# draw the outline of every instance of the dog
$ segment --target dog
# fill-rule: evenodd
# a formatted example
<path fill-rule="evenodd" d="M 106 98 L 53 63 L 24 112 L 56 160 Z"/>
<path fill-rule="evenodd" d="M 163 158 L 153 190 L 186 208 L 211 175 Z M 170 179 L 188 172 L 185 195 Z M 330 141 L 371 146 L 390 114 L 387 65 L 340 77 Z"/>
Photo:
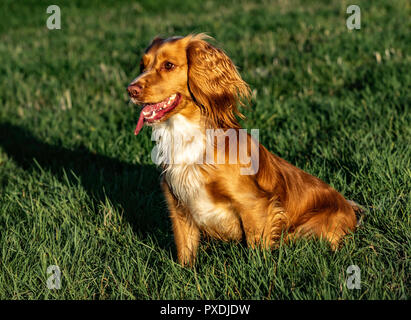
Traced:
<path fill-rule="evenodd" d="M 136 136 L 145 124 L 152 127 L 152 134 L 156 141 L 155 161 L 162 168 L 161 185 L 169 210 L 177 253 L 178 261 L 183 265 L 193 265 L 202 235 L 228 241 L 245 241 L 251 247 L 273 248 L 283 239 L 287 241 L 300 237 L 317 237 L 327 240 L 334 251 L 338 248 L 342 238 L 348 233 L 355 230 L 357 220 L 352 203 L 323 181 L 297 168 L 281 158 L 271 153 L 248 133 L 240 139 L 241 128 L 237 119 L 243 117 L 238 108 L 251 98 L 250 88 L 242 79 L 234 64 L 224 51 L 206 41 L 211 37 L 204 34 L 192 34 L 182 37 L 154 38 L 145 51 L 140 64 L 140 75 L 126 87 L 133 104 L 143 105 L 135 131 Z M 225 143 L 228 139 L 234 142 L 235 147 L 223 146 L 215 141 L 222 136 Z M 251 166 L 241 161 L 239 154 L 242 149 L 244 157 L 256 160 Z M 210 130 L 218 133 L 209 140 L 207 134 Z M 215 151 L 207 158 L 211 161 L 205 161 L 207 150 Z M 232 150 L 236 161 L 231 160 L 228 155 Z M 257 170 L 244 173 L 250 166 Z M 227 130 L 234 134 L 226 135 Z"/>

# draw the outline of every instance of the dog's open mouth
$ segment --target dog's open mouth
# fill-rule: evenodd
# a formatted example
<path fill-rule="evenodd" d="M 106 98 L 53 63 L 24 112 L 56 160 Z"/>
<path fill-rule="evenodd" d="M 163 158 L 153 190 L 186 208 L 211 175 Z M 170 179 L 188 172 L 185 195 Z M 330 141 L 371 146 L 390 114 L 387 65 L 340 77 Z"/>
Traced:
<path fill-rule="evenodd" d="M 181 99 L 181 94 L 176 93 L 162 101 L 154 104 L 144 104 L 142 109 L 140 113 L 139 119 L 137 125 L 135 129 L 135 135 L 138 135 L 144 124 L 146 122 L 152 123 L 161 120 L 165 115 L 176 107 L 179 103 Z"/>

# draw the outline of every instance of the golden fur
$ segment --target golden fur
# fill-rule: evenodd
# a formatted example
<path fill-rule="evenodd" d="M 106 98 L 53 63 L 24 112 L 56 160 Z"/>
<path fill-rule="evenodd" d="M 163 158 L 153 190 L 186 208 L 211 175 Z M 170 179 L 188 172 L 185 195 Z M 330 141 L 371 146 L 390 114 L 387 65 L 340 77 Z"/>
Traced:
<path fill-rule="evenodd" d="M 259 245 L 269 248 L 277 243 L 283 232 L 286 240 L 299 236 L 318 236 L 329 241 L 333 249 L 337 248 L 342 236 L 355 229 L 356 218 L 352 205 L 340 194 L 321 180 L 306 173 L 273 154 L 259 144 L 258 153 L 258 171 L 251 175 L 243 175 L 240 170 L 247 165 L 239 163 L 229 164 L 227 151 L 224 164 L 201 163 L 205 158 L 205 130 L 209 128 L 241 129 L 236 116 L 242 116 L 237 109 L 242 100 L 250 97 L 249 87 L 241 78 L 235 66 L 224 52 L 205 41 L 207 36 L 201 34 L 165 39 L 155 38 L 146 50 L 141 62 L 141 75 L 130 84 L 131 88 L 138 87 L 138 94 L 132 95 L 135 103 L 156 103 L 178 92 L 182 98 L 178 106 L 162 118 L 160 122 L 152 124 L 153 132 L 160 137 L 156 144 L 162 153 L 158 163 L 164 170 L 161 184 L 169 207 L 179 263 L 192 264 L 195 258 L 201 234 L 225 240 L 240 240 L 244 237 L 251 247 Z M 179 163 L 167 163 L 164 155 L 173 144 L 171 154 L 179 159 Z M 251 136 L 247 137 L 247 146 L 237 138 L 238 148 L 245 147 L 250 156 Z M 194 131 L 200 132 L 195 139 L 184 139 Z M 166 60 L 175 66 L 167 71 L 164 66 Z M 182 140 L 176 144 L 177 138 Z"/>

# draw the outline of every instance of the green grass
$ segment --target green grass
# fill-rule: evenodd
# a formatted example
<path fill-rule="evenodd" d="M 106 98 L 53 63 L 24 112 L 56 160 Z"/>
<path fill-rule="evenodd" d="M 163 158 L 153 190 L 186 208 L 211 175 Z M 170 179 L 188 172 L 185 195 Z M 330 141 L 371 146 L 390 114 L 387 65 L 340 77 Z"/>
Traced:
<path fill-rule="evenodd" d="M 406 1 L 356 1 L 362 11 L 361 30 L 348 31 L 345 24 L 348 1 L 234 1 L 230 2 L 175 0 L 166 2 L 92 1 L 53 1 L 61 7 L 62 29 L 51 31 L 46 28 L 48 1 L 1 1 L 0 21 L 0 299 L 410 299 L 411 177 L 411 71 L 410 3 Z M 125 87 L 137 75 L 140 53 L 155 35 L 184 35 L 193 32 L 207 32 L 216 39 L 213 43 L 227 51 L 255 93 L 242 126 L 260 129 L 260 141 L 271 151 L 328 183 L 344 194 L 367 208 L 362 227 L 347 239 L 341 249 L 334 254 L 323 242 L 304 240 L 268 252 L 251 250 L 241 244 L 202 241 L 196 268 L 182 268 L 176 262 L 172 233 L 164 199 L 159 187 L 159 172 L 150 160 L 152 130 L 145 128 L 137 138 L 133 134 L 138 115 L 137 108 L 128 103 Z M 58 265 L 62 273 L 62 287 L 59 291 L 46 289 L 48 265 Z M 353 263 L 361 267 L 361 290 L 348 290 L 346 268 Z"/>

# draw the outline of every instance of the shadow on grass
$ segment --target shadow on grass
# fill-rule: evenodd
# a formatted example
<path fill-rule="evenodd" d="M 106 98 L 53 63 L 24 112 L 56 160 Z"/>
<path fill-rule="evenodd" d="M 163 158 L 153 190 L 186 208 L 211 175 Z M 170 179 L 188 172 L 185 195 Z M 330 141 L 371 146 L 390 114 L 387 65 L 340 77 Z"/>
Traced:
<path fill-rule="evenodd" d="M 40 141 L 26 130 L 8 123 L 0 123 L 0 145 L 5 151 L 20 167 L 29 172 L 39 170 L 37 162 L 43 170 L 50 172 L 60 180 L 66 182 L 66 173 L 69 181 L 75 185 L 80 181 L 90 197 L 97 205 L 101 202 L 105 203 L 107 198 L 116 207 L 124 210 L 124 217 L 131 225 L 136 233 L 145 238 L 150 235 L 156 239 L 161 247 L 170 247 L 170 228 L 164 199 L 159 186 L 159 172 L 154 165 L 134 165 L 105 156 L 92 153 L 84 148 L 73 150 L 51 145 Z"/>

